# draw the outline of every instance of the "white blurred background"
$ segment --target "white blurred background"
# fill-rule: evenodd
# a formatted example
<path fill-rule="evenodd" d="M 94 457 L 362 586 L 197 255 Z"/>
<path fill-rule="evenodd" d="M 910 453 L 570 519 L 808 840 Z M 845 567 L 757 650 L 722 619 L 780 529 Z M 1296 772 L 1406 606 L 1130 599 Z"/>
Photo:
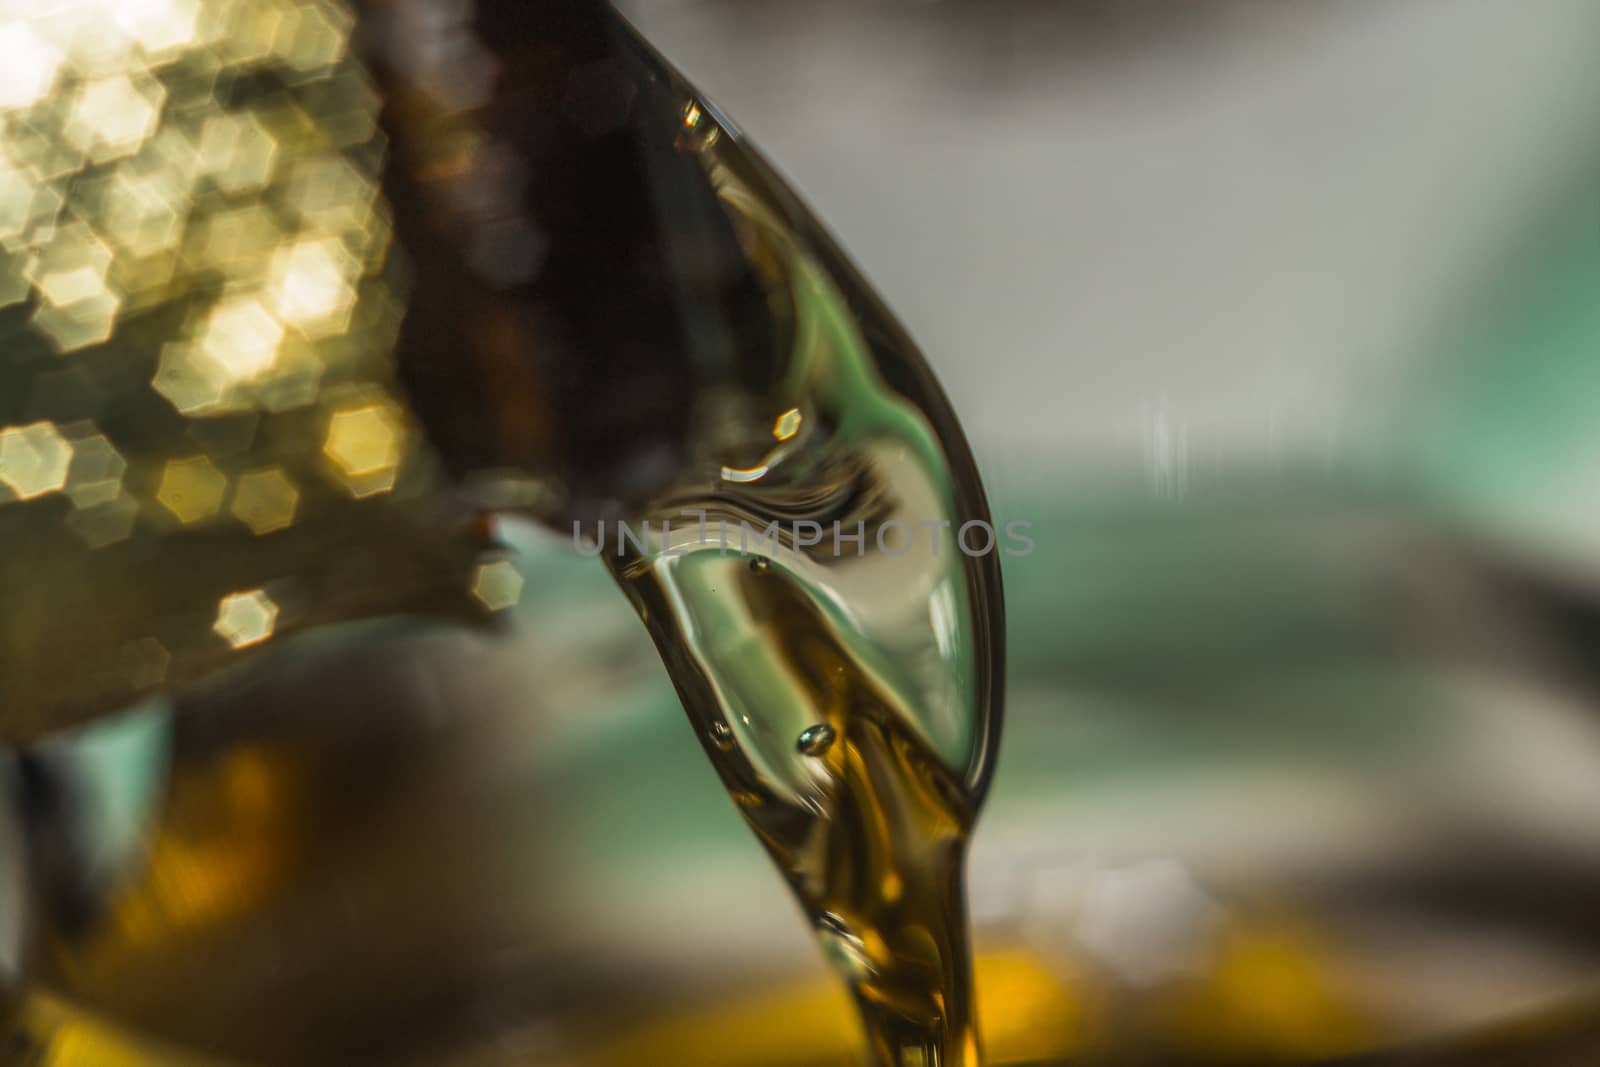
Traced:
<path fill-rule="evenodd" d="M 1185 450 L 1191 460 L 1359 452 L 1372 409 L 1483 284 L 1485 265 L 1501 261 L 1589 160 L 1600 119 L 1600 7 L 1586 0 L 1354 0 L 1344 3 L 1141 0 L 814 2 L 626 0 L 619 6 L 773 159 L 828 222 L 918 338 L 965 420 L 991 480 L 1009 481 L 1044 452 L 1052 461 L 1152 463 L 1152 451 Z"/>

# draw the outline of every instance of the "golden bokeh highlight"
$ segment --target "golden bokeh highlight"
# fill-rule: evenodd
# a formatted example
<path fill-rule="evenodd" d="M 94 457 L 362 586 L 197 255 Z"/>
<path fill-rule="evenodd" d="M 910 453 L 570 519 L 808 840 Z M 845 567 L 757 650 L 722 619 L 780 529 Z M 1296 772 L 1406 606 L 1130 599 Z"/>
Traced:
<path fill-rule="evenodd" d="M 14 427 L 0 432 L 0 481 L 22 501 L 61 490 L 65 485 L 74 450 L 52 422 L 39 422 L 23 427 Z"/>
<path fill-rule="evenodd" d="M 381 400 L 336 410 L 330 418 L 323 450 L 342 482 L 354 496 L 363 497 L 387 491 L 393 487 L 405 447 L 406 429 L 404 414 L 395 405 Z"/>
<path fill-rule="evenodd" d="M 90 458 L 115 459 L 119 468 L 74 487 L 74 503 L 85 512 L 115 504 L 120 518 L 138 516 L 141 497 L 190 525 L 218 515 L 229 468 L 273 471 L 239 483 L 230 511 L 254 534 L 275 532 L 311 510 L 302 487 L 321 477 L 349 499 L 394 489 L 408 452 L 403 404 L 393 390 L 390 345 L 397 304 L 385 271 L 391 237 L 378 190 L 383 141 L 377 130 L 378 95 L 349 46 L 354 19 L 347 5 L 319 0 L 89 0 L 66 7 L 9 5 L 0 12 L 0 313 L 18 306 L 26 336 L 0 359 L 0 388 L 23 398 L 45 355 L 89 359 L 92 369 L 77 401 L 28 417 L 23 405 L 0 403 L 0 433 L 7 434 L 3 500 L 23 501 L 62 488 L 61 461 L 72 449 L 38 418 L 85 423 Z M 106 400 L 131 405 L 128 372 L 141 374 L 150 397 L 181 418 L 203 421 L 257 413 L 274 416 L 323 407 L 324 449 L 293 447 L 267 424 L 249 456 L 188 455 L 224 435 L 182 435 L 168 447 L 107 436 L 93 421 Z M 134 339 L 131 313 L 154 310 L 160 326 Z M 105 544 L 105 522 L 80 519 Z"/>
<path fill-rule="evenodd" d="M 271 467 L 248 472 L 239 478 L 233 494 L 231 509 L 233 515 L 256 535 L 261 536 L 286 528 L 293 523 L 299 500 L 299 490 L 280 467 Z"/>
<path fill-rule="evenodd" d="M 212 627 L 224 598 L 282 581 L 309 594 L 294 625 L 428 609 L 463 618 L 487 614 L 470 591 L 477 555 L 431 505 L 438 471 L 395 380 L 394 344 L 404 313 L 403 284 L 381 185 L 387 141 L 377 126 L 381 97 L 350 40 L 355 20 L 345 0 L 75 0 L 69 3 L 0 3 L 0 333 L 0 586 L 19 625 L 0 631 L 1 724 L 9 741 L 149 697 L 150 672 L 133 667 L 126 650 L 148 640 L 166 651 L 161 686 L 181 686 L 208 676 L 229 653 Z"/>
<path fill-rule="evenodd" d="M 259 379 L 268 372 L 276 361 L 285 332 L 281 323 L 254 298 L 244 297 L 221 302 L 213 308 L 207 317 L 199 348 L 217 381 L 225 389 Z"/>
<path fill-rule="evenodd" d="M 165 466 L 156 495 L 156 500 L 183 524 L 190 525 L 204 521 L 219 512 L 228 481 L 208 457 L 196 456 L 185 459 L 169 461 Z"/>
<path fill-rule="evenodd" d="M 28 107 L 45 97 L 53 88 L 63 57 L 57 49 L 26 21 L 7 19 L 0 27 L 0 108 L 17 109 Z"/>
<path fill-rule="evenodd" d="M 120 303 L 119 298 L 104 288 L 83 298 L 62 306 L 42 305 L 33 317 L 33 326 L 42 334 L 48 337 L 57 349 L 63 353 L 72 352 L 104 341 L 110 337 Z"/>
<path fill-rule="evenodd" d="M 278 144 L 254 116 L 222 114 L 207 119 L 201 131 L 199 152 L 207 177 L 226 193 L 236 194 L 258 189 L 268 183 L 278 152 Z"/>
<path fill-rule="evenodd" d="M 504 611 L 516 606 L 520 601 L 524 585 L 524 578 L 511 561 L 502 559 L 482 563 L 476 570 L 471 585 L 471 594 L 490 612 Z"/>
<path fill-rule="evenodd" d="M 87 429 L 87 435 L 72 441 L 72 459 L 65 490 L 76 508 L 90 508 L 115 501 L 121 494 L 126 462 L 104 434 L 92 432 L 93 423 L 82 423 L 77 429 Z"/>
<path fill-rule="evenodd" d="M 87 155 L 93 163 L 102 163 L 131 153 L 146 139 L 156 126 L 166 91 L 153 79 L 142 75 L 138 82 L 126 74 L 118 74 L 83 84 L 74 96 L 63 132 L 64 136 Z"/>
<path fill-rule="evenodd" d="M 156 56 L 187 44 L 195 39 L 200 4 L 193 0 L 121 0 L 117 7 L 116 22 L 119 28 L 149 56 Z"/>
<path fill-rule="evenodd" d="M 285 13 L 285 22 L 274 35 L 273 53 L 290 66 L 301 71 L 312 72 L 331 65 L 340 59 L 347 48 L 352 22 L 348 12 L 328 4 L 301 4 Z"/>
<path fill-rule="evenodd" d="M 307 336 L 316 337 L 343 332 L 354 308 L 356 295 L 352 282 L 359 276 L 354 259 L 339 241 L 326 238 L 314 241 L 299 241 L 282 249 L 274 256 L 268 297 L 277 316 Z"/>
<path fill-rule="evenodd" d="M 271 636 L 276 627 L 279 610 L 274 600 L 261 588 L 227 595 L 219 601 L 216 619 L 212 627 L 215 633 L 227 641 L 232 648 L 238 649 L 261 643 Z"/>
<path fill-rule="evenodd" d="M 798 433 L 803 421 L 802 413 L 796 408 L 791 408 L 779 415 L 775 421 L 772 432 L 774 438 L 779 441 L 788 441 Z"/>

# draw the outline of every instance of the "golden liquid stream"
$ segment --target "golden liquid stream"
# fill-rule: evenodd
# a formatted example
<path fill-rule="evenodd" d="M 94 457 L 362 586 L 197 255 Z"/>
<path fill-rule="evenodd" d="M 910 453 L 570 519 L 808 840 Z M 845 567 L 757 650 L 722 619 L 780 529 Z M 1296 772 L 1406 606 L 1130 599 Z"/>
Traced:
<path fill-rule="evenodd" d="M 772 425 L 769 439 L 709 443 L 720 471 L 674 484 L 644 516 L 644 546 L 600 529 L 599 547 L 654 637 L 707 752 L 745 819 L 779 866 L 858 1006 L 873 1061 L 886 1067 L 978 1067 L 980 1057 L 962 864 L 992 761 L 999 711 L 1002 612 L 995 545 L 974 466 L 949 407 L 909 341 L 771 173 L 701 101 L 685 95 L 681 145 L 698 156 L 786 321 L 791 347 L 780 381 L 765 396 L 706 399 Z"/>

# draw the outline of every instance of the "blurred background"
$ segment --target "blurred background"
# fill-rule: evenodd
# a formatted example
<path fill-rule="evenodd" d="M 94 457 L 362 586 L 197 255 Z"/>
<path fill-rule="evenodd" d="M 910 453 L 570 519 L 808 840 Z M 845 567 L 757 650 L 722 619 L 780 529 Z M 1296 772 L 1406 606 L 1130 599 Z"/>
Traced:
<path fill-rule="evenodd" d="M 736 118 L 826 219 L 912 329 L 959 407 L 997 496 L 1029 478 L 1118 477 L 1142 467 L 1153 486 L 1236 466 L 1311 465 L 1389 479 L 1424 459 L 1397 440 L 1460 404 L 1434 367 L 1500 355 L 1464 351 L 1520 300 L 1552 296 L 1534 275 L 1580 236 L 1599 148 L 1590 136 L 1600 92 L 1588 53 L 1595 15 L 1584 3 L 1546 1 L 1519 13 L 1490 2 L 1349 4 L 1219 2 L 899 3 L 703 3 L 627 0 L 621 6 L 699 86 Z"/>
<path fill-rule="evenodd" d="M 984 1030 L 997 1061 L 1306 1063 L 1570 1010 L 1600 980 L 1600 525 L 1600 9 L 1586 0 L 1353 2 L 629 0 L 620 7 L 789 176 L 921 342 L 973 441 L 999 522 L 1029 521 L 1036 553 L 1006 562 L 1010 694 L 1001 760 L 969 865 Z M 178 787 L 163 800 L 153 774 L 99 773 L 97 838 L 112 868 L 160 824 L 139 876 L 111 894 L 118 932 L 49 966 L 51 991 L 162 1042 L 276 1062 L 825 1064 L 852 1062 L 851 1019 L 795 906 L 711 774 L 644 633 L 604 573 L 554 534 L 515 528 L 518 626 L 495 640 L 429 630 L 377 631 L 210 696 L 220 710 L 174 727 L 157 708 L 62 744 L 62 761 L 87 768 L 172 766 Z M 299 816 L 270 803 L 276 739 L 319 753 Z M 267 873 L 289 840 L 312 872 L 281 892 Z M 184 936 L 139 939 L 140 915 L 154 907 Z M 30 1007 L 37 1020 L 66 1009 L 52 996 Z"/>

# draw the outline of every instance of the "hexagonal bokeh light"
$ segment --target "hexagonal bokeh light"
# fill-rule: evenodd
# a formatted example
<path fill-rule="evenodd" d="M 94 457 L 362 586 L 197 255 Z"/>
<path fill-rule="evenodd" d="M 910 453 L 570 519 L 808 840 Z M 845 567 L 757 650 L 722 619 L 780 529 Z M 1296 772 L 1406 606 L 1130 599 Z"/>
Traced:
<path fill-rule="evenodd" d="M 10 707 L 81 706 L 84 715 L 148 691 L 118 665 L 142 661 L 126 650 L 153 641 L 171 661 L 164 683 L 199 677 L 236 648 L 258 643 L 212 626 L 242 586 L 289 582 L 291 596 L 275 604 L 267 634 L 287 633 L 326 619 L 310 617 L 341 588 L 393 598 L 397 607 L 453 589 L 467 612 L 485 612 L 470 590 L 473 561 L 440 549 L 438 527 L 411 514 L 430 486 L 431 469 L 394 386 L 391 348 L 400 305 L 387 213 L 378 188 L 385 147 L 377 128 L 378 94 L 349 44 L 354 18 L 339 0 L 92 0 L 74 5 L 9 6 L 0 22 L 0 327 L 7 339 L 0 389 L 0 586 L 23 590 L 8 607 L 23 624 L 12 637 L 0 632 L 0 695 Z M 377 559 L 356 557 L 360 531 L 384 531 Z M 82 692 L 81 676 L 121 673 L 120 683 Z"/>

